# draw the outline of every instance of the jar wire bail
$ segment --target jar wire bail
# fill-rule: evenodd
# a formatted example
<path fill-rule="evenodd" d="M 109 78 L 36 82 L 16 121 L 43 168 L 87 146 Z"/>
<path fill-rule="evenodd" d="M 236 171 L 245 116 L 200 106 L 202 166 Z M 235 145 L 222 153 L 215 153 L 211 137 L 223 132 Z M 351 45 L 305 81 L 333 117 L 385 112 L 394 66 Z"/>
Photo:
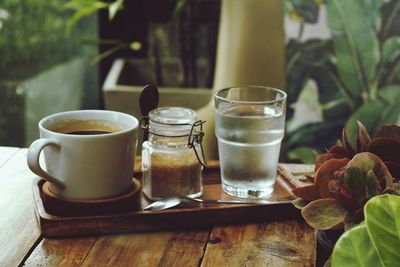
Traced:
<path fill-rule="evenodd" d="M 194 122 L 191 128 L 188 140 L 188 147 L 193 149 L 198 160 L 201 165 L 205 168 L 207 168 L 207 164 L 206 161 L 203 147 L 202 143 L 204 135 L 203 126 L 203 124 L 207 121 L 199 120 L 195 122 Z M 199 153 L 196 148 L 195 144 L 199 144 L 201 152 L 201 157 L 200 159 Z M 196 129 L 200 128 L 199 129 L 199 130 Z"/>
<path fill-rule="evenodd" d="M 140 128 L 144 130 L 144 131 L 148 131 L 149 129 L 149 116 L 142 116 L 139 123 Z"/>
<path fill-rule="evenodd" d="M 189 125 L 191 126 L 190 132 L 189 134 L 187 146 L 193 149 L 195 153 L 196 157 L 201 165 L 205 168 L 207 168 L 207 164 L 206 162 L 205 155 L 202 143 L 204 135 L 203 126 L 203 124 L 207 121 L 199 120 L 190 125 L 190 124 L 176 124 L 179 125 Z M 149 132 L 149 117 L 147 116 L 143 116 L 140 121 L 140 128 L 144 130 L 145 132 Z M 196 144 L 199 144 L 200 148 L 200 153 L 198 152 L 196 148 Z M 152 134 L 160 136 L 164 136 L 166 135 L 155 134 L 157 133 L 152 133 Z M 159 123 L 162 124 L 164 123 Z M 165 124 L 168 125 L 170 124 Z"/>

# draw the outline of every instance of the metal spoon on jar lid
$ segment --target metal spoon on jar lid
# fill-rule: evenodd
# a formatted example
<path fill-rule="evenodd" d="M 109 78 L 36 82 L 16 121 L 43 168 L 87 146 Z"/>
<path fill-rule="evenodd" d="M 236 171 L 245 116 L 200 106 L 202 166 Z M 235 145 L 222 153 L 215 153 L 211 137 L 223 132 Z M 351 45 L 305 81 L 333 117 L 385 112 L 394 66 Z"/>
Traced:
<path fill-rule="evenodd" d="M 272 201 L 268 200 L 244 199 L 242 200 L 238 199 L 232 200 L 219 200 L 221 199 L 213 200 L 206 200 L 198 198 L 193 198 L 185 196 L 171 196 L 154 202 L 144 208 L 145 211 L 162 210 L 174 207 L 182 203 L 187 202 L 195 202 L 207 204 L 267 204 L 282 203 L 282 200 L 276 200 Z"/>

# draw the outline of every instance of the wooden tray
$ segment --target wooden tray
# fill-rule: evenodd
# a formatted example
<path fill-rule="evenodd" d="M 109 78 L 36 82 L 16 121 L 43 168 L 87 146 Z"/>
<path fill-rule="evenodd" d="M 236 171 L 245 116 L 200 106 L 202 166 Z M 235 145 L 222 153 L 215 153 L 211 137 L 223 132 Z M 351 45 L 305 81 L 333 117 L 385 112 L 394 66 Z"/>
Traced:
<path fill-rule="evenodd" d="M 34 181 L 33 188 L 35 207 L 35 212 L 42 234 L 47 237 L 59 237 L 82 236 L 101 234 L 159 230 L 166 230 L 208 227 L 213 225 L 247 223 L 300 217 L 299 212 L 290 202 L 293 198 L 291 191 L 293 187 L 293 177 L 284 178 L 283 173 L 288 177 L 288 172 L 283 170 L 281 165 L 274 193 L 266 199 L 271 200 L 271 204 L 200 204 L 194 203 L 181 205 L 175 208 L 161 211 L 143 211 L 143 207 L 150 203 L 142 194 L 140 198 L 139 211 L 97 216 L 65 217 L 50 214 L 46 209 L 41 196 L 41 187 L 44 181 L 38 178 Z M 220 181 L 220 172 L 218 162 L 211 162 L 208 169 L 204 173 L 204 192 L 202 198 L 207 199 L 234 199 L 227 195 L 222 192 Z M 140 179 L 141 173 L 136 171 L 133 175 Z"/>

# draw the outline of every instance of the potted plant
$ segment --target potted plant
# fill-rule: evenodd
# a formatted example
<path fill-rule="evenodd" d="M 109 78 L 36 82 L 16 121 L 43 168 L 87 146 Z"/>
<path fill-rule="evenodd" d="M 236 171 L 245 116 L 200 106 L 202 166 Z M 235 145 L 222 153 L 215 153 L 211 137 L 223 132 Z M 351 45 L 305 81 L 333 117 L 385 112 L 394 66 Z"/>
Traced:
<path fill-rule="evenodd" d="M 399 14 L 400 2 L 395 0 L 386 0 L 367 1 L 359 0 L 349 1 L 345 0 L 323 1 L 287 0 L 284 4 L 289 23 L 293 28 L 293 33 L 286 46 L 286 63 L 288 103 L 286 146 L 289 151 L 289 158 L 311 163 L 314 159 L 313 150 L 322 152 L 324 148 L 333 145 L 344 126 L 353 146 L 357 131 L 357 120 L 362 121 L 370 134 L 377 134 L 382 124 L 398 124 L 400 112 L 398 104 L 400 100 L 400 63 L 399 56 L 400 42 Z"/>
<path fill-rule="evenodd" d="M 293 193 L 299 198 L 292 202 L 297 207 L 301 209 L 301 214 L 308 224 L 320 232 L 320 239 L 327 239 L 321 237 L 321 232 L 324 237 L 334 236 L 338 237 L 345 231 L 360 223 L 364 218 L 364 207 L 368 200 L 378 195 L 386 193 L 398 193 L 400 174 L 400 156 L 398 152 L 400 148 L 400 127 L 396 125 L 384 125 L 378 135 L 371 139 L 364 126 L 359 122 L 359 133 L 356 141 L 357 145 L 354 149 L 349 142 L 345 130 L 338 144 L 328 149 L 326 153 L 317 156 L 315 163 L 315 175 L 307 177 L 312 183 L 306 186 L 294 189 Z M 336 240 L 332 241 L 333 246 Z"/>

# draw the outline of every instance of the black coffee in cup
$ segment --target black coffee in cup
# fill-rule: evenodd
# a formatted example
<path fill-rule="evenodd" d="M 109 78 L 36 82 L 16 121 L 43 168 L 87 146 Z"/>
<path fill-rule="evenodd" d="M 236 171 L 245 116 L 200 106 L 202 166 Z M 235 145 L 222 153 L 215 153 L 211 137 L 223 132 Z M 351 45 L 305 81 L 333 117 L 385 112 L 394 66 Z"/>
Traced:
<path fill-rule="evenodd" d="M 66 134 L 77 135 L 91 135 L 108 134 L 113 132 L 105 131 L 88 130 L 86 131 L 75 131 L 66 133 Z"/>
<path fill-rule="evenodd" d="M 113 133 L 121 130 L 116 127 L 114 127 L 110 121 L 100 120 L 72 120 L 74 121 L 61 122 L 52 130 L 59 133 L 75 135 L 99 135 Z"/>

